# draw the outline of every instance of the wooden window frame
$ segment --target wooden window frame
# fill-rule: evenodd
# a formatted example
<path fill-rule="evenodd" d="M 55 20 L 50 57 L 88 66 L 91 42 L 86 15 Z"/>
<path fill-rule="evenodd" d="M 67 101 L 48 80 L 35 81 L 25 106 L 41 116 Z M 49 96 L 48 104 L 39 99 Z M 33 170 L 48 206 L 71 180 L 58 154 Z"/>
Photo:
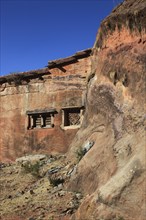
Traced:
<path fill-rule="evenodd" d="M 64 129 L 73 129 L 80 128 L 82 122 L 84 107 L 64 107 L 66 108 L 62 108 L 62 123 L 61 127 Z M 71 124 L 69 120 L 69 114 L 75 114 L 73 113 L 78 113 L 79 115 L 79 124 L 75 125 L 77 124 Z"/>
<path fill-rule="evenodd" d="M 28 120 L 27 127 L 28 130 L 31 129 L 48 128 L 53 128 L 54 126 L 54 116 L 56 112 L 29 112 L 31 111 L 27 112 L 27 116 Z"/>

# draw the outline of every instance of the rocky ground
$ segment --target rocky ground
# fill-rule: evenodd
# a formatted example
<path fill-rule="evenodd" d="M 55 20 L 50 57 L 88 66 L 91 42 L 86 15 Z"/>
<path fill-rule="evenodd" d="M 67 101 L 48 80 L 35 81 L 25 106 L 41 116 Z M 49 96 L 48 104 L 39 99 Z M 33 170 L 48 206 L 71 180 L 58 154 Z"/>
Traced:
<path fill-rule="evenodd" d="M 67 220 L 75 211 L 78 207 L 82 199 L 81 193 L 74 191 L 70 191 L 66 189 L 66 184 L 73 170 L 74 165 L 70 165 L 66 160 L 66 156 L 62 155 L 54 156 L 41 156 L 41 160 L 37 155 L 33 156 L 32 155 L 28 157 L 21 158 L 14 163 L 10 164 L 0 164 L 0 198 L 1 206 L 0 211 L 1 215 L 0 219 L 5 220 L 22 220 L 27 219 L 32 220 L 41 219 L 46 219 L 50 220 L 61 219 Z"/>

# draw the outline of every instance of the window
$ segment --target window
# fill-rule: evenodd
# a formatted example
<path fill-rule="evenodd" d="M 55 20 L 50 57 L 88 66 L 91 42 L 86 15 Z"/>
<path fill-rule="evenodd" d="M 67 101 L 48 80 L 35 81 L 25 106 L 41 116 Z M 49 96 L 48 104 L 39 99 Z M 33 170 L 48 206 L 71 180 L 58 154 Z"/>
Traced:
<path fill-rule="evenodd" d="M 52 125 L 51 121 L 52 123 L 52 118 L 50 118 L 55 116 L 53 115 L 46 115 L 46 117 L 45 115 L 43 119 L 44 121 L 44 127 L 48 127 Z"/>
<path fill-rule="evenodd" d="M 53 111 L 50 110 L 49 112 L 35 112 L 29 111 L 27 112 L 28 118 L 28 127 L 27 127 L 28 129 L 41 128 L 50 128 L 54 127 L 54 114 L 57 112 Z"/>
<path fill-rule="evenodd" d="M 69 108 L 63 108 L 63 115 L 62 120 L 63 118 L 62 123 L 63 127 L 69 126 L 73 128 L 73 127 L 77 128 L 75 127 L 80 127 L 81 121 L 82 121 L 83 109 L 79 107 L 71 107 Z"/>
<path fill-rule="evenodd" d="M 41 115 L 35 115 L 31 118 L 33 118 L 33 127 L 41 127 Z"/>

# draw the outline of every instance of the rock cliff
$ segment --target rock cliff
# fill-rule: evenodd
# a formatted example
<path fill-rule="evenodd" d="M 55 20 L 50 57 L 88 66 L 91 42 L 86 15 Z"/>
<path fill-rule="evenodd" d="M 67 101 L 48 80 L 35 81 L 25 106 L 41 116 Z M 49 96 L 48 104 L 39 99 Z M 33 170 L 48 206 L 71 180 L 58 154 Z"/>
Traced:
<path fill-rule="evenodd" d="M 28 219 L 28 216 L 34 219 L 89 220 L 144 220 L 146 216 L 145 186 L 146 182 L 145 121 L 145 86 L 146 64 L 146 0 L 125 0 L 102 22 L 98 32 L 91 56 L 92 62 L 91 72 L 88 75 L 87 93 L 84 101 L 85 105 L 85 112 L 82 124 L 70 146 L 67 154 L 57 159 L 52 158 L 41 164 L 41 179 L 37 180 L 32 179 L 32 176 L 26 176 L 24 185 L 15 180 L 17 175 L 18 180 L 22 181 L 22 176 L 21 169 L 16 163 L 14 168 L 11 166 L 2 168 L 2 183 L 8 178 L 5 188 L 3 185 L 2 204 L 4 208 L 2 213 L 4 217 L 10 217 L 13 213 L 14 219 Z M 48 183 L 48 170 L 53 175 L 49 178 L 50 183 L 54 181 L 62 181 L 64 185 L 58 183 L 56 188 Z M 11 197 L 7 198 L 6 191 L 9 187 L 11 182 Z M 22 195 L 16 195 L 16 188 L 20 189 Z M 18 207 L 18 201 L 22 202 Z M 15 181 L 12 175 L 14 173 Z M 8 177 L 9 171 L 11 175 Z"/>
<path fill-rule="evenodd" d="M 146 181 L 145 176 L 146 161 L 145 156 L 145 115 L 144 111 L 145 105 L 145 86 L 146 64 L 146 0 L 141 0 L 137 1 L 133 0 L 126 0 L 114 10 L 110 16 L 103 21 L 98 32 L 92 55 L 92 70 L 89 77 L 87 97 L 86 98 L 86 110 L 84 120 L 82 126 L 71 145 L 69 156 L 73 157 L 79 148 L 83 148 L 87 142 L 94 142 L 93 147 L 83 156 L 78 165 L 76 173 L 72 178 L 68 188 L 77 189 L 83 193 L 85 197 L 80 207 L 72 219 L 135 219 L 144 220 L 146 208 L 145 205 L 145 185 Z"/>

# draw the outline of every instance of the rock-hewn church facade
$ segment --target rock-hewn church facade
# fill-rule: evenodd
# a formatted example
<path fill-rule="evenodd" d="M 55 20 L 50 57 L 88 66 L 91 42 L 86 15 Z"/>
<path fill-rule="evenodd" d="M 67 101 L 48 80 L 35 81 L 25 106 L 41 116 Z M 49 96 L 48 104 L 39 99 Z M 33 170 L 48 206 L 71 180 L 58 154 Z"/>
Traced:
<path fill-rule="evenodd" d="M 48 62 L 48 66 L 42 69 L 19 73 L 0 77 L 0 150 L 1 148 L 0 160 L 13 160 L 18 157 L 26 154 L 39 152 L 44 153 L 65 153 L 79 128 L 82 122 L 85 109 L 84 102 L 86 94 L 86 83 L 87 77 L 90 73 L 91 69 L 91 61 L 90 59 L 91 49 L 86 49 L 88 50 L 81 51 L 69 57 Z"/>

